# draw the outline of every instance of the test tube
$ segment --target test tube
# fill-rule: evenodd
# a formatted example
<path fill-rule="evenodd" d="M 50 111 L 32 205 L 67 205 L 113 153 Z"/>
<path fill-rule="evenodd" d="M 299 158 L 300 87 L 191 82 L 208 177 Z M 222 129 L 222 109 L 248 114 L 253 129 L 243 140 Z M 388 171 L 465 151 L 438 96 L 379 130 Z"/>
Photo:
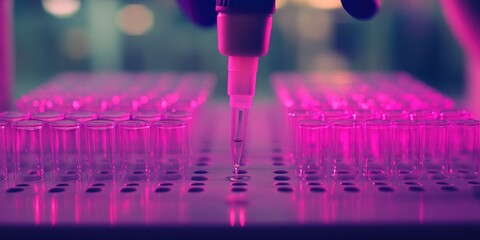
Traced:
<path fill-rule="evenodd" d="M 80 123 L 82 123 L 93 120 L 97 119 L 98 117 L 96 113 L 89 111 L 72 111 L 74 112 L 67 113 L 65 116 L 66 119 L 69 119 L 74 120 Z"/>
<path fill-rule="evenodd" d="M 321 111 L 316 114 L 315 118 L 326 122 L 331 122 L 341 120 L 347 120 L 352 118 L 351 115 L 348 111 L 340 109 L 327 109 Z"/>
<path fill-rule="evenodd" d="M 109 120 L 93 120 L 88 122 L 84 123 L 87 140 L 87 176 L 90 181 L 101 181 L 116 180 L 116 163 L 114 159 L 115 147 L 115 132 L 116 122 Z"/>
<path fill-rule="evenodd" d="M 360 130 L 360 126 L 355 120 L 340 120 L 332 123 L 332 139 L 331 146 L 333 151 L 332 160 L 332 172 L 334 180 L 354 180 L 358 177 L 359 171 L 359 162 Z"/>
<path fill-rule="evenodd" d="M 133 114 L 132 115 L 132 119 L 140 120 L 152 123 L 158 121 L 162 119 L 162 113 L 157 111 L 150 111 L 144 110 L 146 111 L 140 111 Z"/>
<path fill-rule="evenodd" d="M 150 123 L 139 120 L 129 120 L 125 121 L 118 122 L 118 137 L 120 141 L 119 158 L 121 162 L 120 167 L 120 176 L 123 181 L 128 181 L 149 180 L 152 170 L 150 155 Z"/>
<path fill-rule="evenodd" d="M 313 119 L 313 114 L 311 111 L 303 109 L 294 109 L 290 111 L 289 111 L 288 115 L 289 133 L 289 140 L 290 150 L 289 154 L 292 161 L 293 162 L 295 162 L 298 156 L 297 157 L 298 147 L 298 122 L 302 120 L 311 119 Z"/>
<path fill-rule="evenodd" d="M 451 138 L 450 136 L 451 126 L 449 122 L 444 120 L 431 120 L 424 123 L 424 129 L 423 154 L 422 159 L 425 172 L 432 174 L 437 174 L 433 176 L 449 177 L 450 173 L 450 155 L 449 150 Z"/>
<path fill-rule="evenodd" d="M 193 150 L 194 146 L 192 145 L 193 141 L 192 136 L 193 138 L 192 129 L 192 124 L 193 114 L 190 112 L 182 110 L 178 110 L 174 111 L 169 111 L 165 113 L 165 119 L 173 119 L 180 120 L 185 122 L 186 126 L 185 130 L 188 135 L 187 138 L 187 143 L 186 141 L 189 156 L 193 155 Z"/>
<path fill-rule="evenodd" d="M 410 178 L 415 179 L 420 176 L 422 169 L 422 164 L 420 156 L 420 149 L 422 141 L 422 133 L 423 123 L 416 121 L 401 120 L 393 122 L 394 140 L 392 144 L 394 153 L 394 171 L 395 175 L 401 178 Z"/>
<path fill-rule="evenodd" d="M 63 120 L 65 115 L 62 113 L 54 111 L 47 111 L 43 112 L 34 113 L 31 115 L 31 119 L 39 120 L 44 122 L 47 123 L 44 127 L 43 130 L 43 144 L 44 148 L 43 155 L 43 160 L 45 169 L 45 172 L 50 172 L 51 169 L 53 165 L 52 164 L 52 139 L 50 127 L 48 123 L 55 122 L 56 121 Z"/>
<path fill-rule="evenodd" d="M 455 172 L 465 176 L 478 177 L 479 175 L 480 149 L 480 121 L 476 120 L 461 120 L 453 122 L 452 145 L 452 154 L 451 158 L 452 168 Z"/>
<path fill-rule="evenodd" d="M 390 122 L 383 120 L 369 120 L 364 122 L 364 132 L 365 140 L 364 142 L 362 163 L 364 167 L 363 174 L 368 180 L 385 180 L 390 179 L 392 171 L 392 147 L 391 143 L 392 131 Z"/>
<path fill-rule="evenodd" d="M 109 111 L 101 112 L 99 115 L 99 119 L 103 119 L 110 120 L 116 122 L 129 120 L 130 118 L 130 113 L 128 112 L 122 111 L 113 110 Z"/>
<path fill-rule="evenodd" d="M 43 129 L 45 125 L 44 122 L 36 120 L 23 120 L 12 123 L 13 133 L 13 145 L 14 167 L 14 180 L 20 182 L 39 181 L 44 179 L 44 170 L 43 153 L 44 149 L 43 144 Z"/>
<path fill-rule="evenodd" d="M 448 109 L 450 110 L 445 110 L 441 112 L 440 111 L 439 118 L 442 120 L 452 121 L 457 120 L 467 120 L 472 118 L 472 114 L 469 112 L 463 109 Z"/>
<path fill-rule="evenodd" d="M 153 156 L 153 160 L 156 171 L 156 179 L 165 180 L 174 180 L 183 178 L 185 174 L 185 170 L 188 154 L 188 146 L 186 143 L 187 140 L 186 125 L 184 121 L 171 119 L 163 119 L 152 124 Z"/>
<path fill-rule="evenodd" d="M 5 181 L 8 179 L 7 162 L 7 153 L 6 149 L 7 145 L 7 134 L 8 122 L 1 120 L 0 121 L 0 181 Z"/>
<path fill-rule="evenodd" d="M 419 121 L 431 120 L 435 120 L 438 119 L 438 113 L 434 111 L 426 109 L 422 109 L 420 110 L 411 111 L 410 114 L 410 120 Z"/>
<path fill-rule="evenodd" d="M 401 120 L 408 120 L 410 117 L 408 112 L 404 110 L 394 109 L 396 110 L 386 110 L 382 111 L 381 115 L 381 119 L 384 120 L 392 121 Z"/>
<path fill-rule="evenodd" d="M 77 181 L 81 179 L 80 152 L 80 124 L 74 120 L 59 120 L 49 124 L 51 130 L 53 149 L 53 180 L 57 182 L 62 182 Z"/>
<path fill-rule="evenodd" d="M 299 123 L 299 159 L 296 160 L 299 178 L 307 180 L 324 180 L 327 175 L 327 144 L 329 140 L 328 137 L 329 125 L 325 122 L 317 120 L 301 120 Z"/>
<path fill-rule="evenodd" d="M 21 120 L 26 120 L 30 118 L 30 114 L 18 111 L 7 111 L 0 113 L 0 120 L 6 121 L 10 124 Z M 11 140 L 11 136 L 13 135 L 13 131 L 11 127 L 8 127 L 6 131 L 7 138 L 6 145 L 6 155 L 7 169 L 9 169 L 9 171 L 13 171 L 13 144 Z"/>

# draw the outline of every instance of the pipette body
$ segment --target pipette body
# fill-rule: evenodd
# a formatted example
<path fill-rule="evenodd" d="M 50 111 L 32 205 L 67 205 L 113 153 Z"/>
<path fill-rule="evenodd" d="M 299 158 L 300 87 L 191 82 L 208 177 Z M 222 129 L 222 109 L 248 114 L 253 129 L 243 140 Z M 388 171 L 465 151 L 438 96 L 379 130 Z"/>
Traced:
<path fill-rule="evenodd" d="M 255 91 L 256 77 L 258 69 L 258 61 L 259 57 L 266 55 L 268 51 L 272 21 L 272 15 L 275 10 L 275 0 L 217 0 L 216 5 L 217 12 L 218 44 L 219 51 L 224 55 L 228 56 L 228 94 L 230 98 L 230 105 L 232 109 L 231 142 L 231 146 L 232 160 L 234 168 L 235 178 L 238 178 L 238 169 L 242 161 L 246 140 L 246 132 L 248 120 L 248 114 L 251 107 Z"/>

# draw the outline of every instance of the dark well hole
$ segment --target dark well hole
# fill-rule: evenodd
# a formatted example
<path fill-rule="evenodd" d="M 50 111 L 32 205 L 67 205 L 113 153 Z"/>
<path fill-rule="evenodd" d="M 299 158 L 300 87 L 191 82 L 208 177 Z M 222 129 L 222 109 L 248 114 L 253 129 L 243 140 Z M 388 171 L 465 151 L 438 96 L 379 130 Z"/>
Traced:
<path fill-rule="evenodd" d="M 208 179 L 207 177 L 201 176 L 195 176 L 191 177 L 191 180 L 196 181 L 207 181 Z"/>
<path fill-rule="evenodd" d="M 287 186 L 291 184 L 287 182 L 286 182 L 278 182 L 274 184 L 277 186 Z"/>
<path fill-rule="evenodd" d="M 374 182 L 373 184 L 377 186 L 384 186 L 389 185 L 387 183 L 383 182 Z"/>
<path fill-rule="evenodd" d="M 207 163 L 197 163 L 196 166 L 209 166 L 209 164 Z"/>
<path fill-rule="evenodd" d="M 277 170 L 273 172 L 276 174 L 288 174 L 289 172 L 285 170 Z"/>
<path fill-rule="evenodd" d="M 96 184 L 92 184 L 91 186 L 98 187 L 105 186 L 105 184 L 103 183 L 94 183 Z"/>
<path fill-rule="evenodd" d="M 121 191 L 123 193 L 129 193 L 137 191 L 136 188 L 128 187 L 124 188 L 122 188 Z"/>
<path fill-rule="evenodd" d="M 194 183 L 189 184 L 192 186 L 204 186 L 205 184 L 206 183 L 198 182 L 196 182 Z"/>
<path fill-rule="evenodd" d="M 58 193 L 63 192 L 66 190 L 63 188 L 53 188 L 48 191 L 51 193 Z"/>
<path fill-rule="evenodd" d="M 426 191 L 425 188 L 418 186 L 413 186 L 408 188 L 410 189 L 408 190 L 415 192 L 422 192 Z"/>
<path fill-rule="evenodd" d="M 309 170 L 311 171 L 305 171 L 305 174 L 316 174 L 319 172 L 315 171 Z"/>
<path fill-rule="evenodd" d="M 56 186 L 61 187 L 65 187 L 70 185 L 66 183 L 59 183 L 61 184 L 56 184 Z"/>
<path fill-rule="evenodd" d="M 145 172 L 141 171 L 134 171 L 133 174 L 142 174 Z"/>
<path fill-rule="evenodd" d="M 245 192 L 248 190 L 246 188 L 242 187 L 235 187 L 230 190 L 233 192 Z"/>
<path fill-rule="evenodd" d="M 275 156 L 273 158 L 272 156 L 272 161 L 283 161 L 284 160 L 283 157 Z"/>
<path fill-rule="evenodd" d="M 205 170 L 198 170 L 193 172 L 195 174 L 206 174 L 209 172 Z"/>
<path fill-rule="evenodd" d="M 68 171 L 65 173 L 70 174 L 76 174 L 78 172 L 74 171 Z"/>
<path fill-rule="evenodd" d="M 238 170 L 238 174 L 246 174 L 249 173 L 245 170 Z M 235 172 L 233 171 L 232 171 L 233 173 Z"/>
<path fill-rule="evenodd" d="M 203 188 L 197 187 L 193 187 L 189 189 L 188 192 L 195 193 L 199 192 L 203 192 L 205 190 Z"/>
<path fill-rule="evenodd" d="M 466 183 L 469 183 L 467 184 L 476 185 L 480 185 L 480 182 L 474 181 L 470 181 Z"/>
<path fill-rule="evenodd" d="M 345 186 L 352 186 L 356 184 L 349 182 L 348 182 L 341 182 L 340 185 Z"/>
<path fill-rule="evenodd" d="M 285 166 L 285 164 L 283 163 L 274 163 L 271 165 L 276 166 Z"/>
<path fill-rule="evenodd" d="M 405 182 L 406 185 L 419 185 L 419 183 L 417 182 Z"/>
<path fill-rule="evenodd" d="M 15 193 L 24 191 L 24 189 L 22 188 L 10 188 L 5 191 L 8 193 Z"/>
<path fill-rule="evenodd" d="M 23 184 L 18 184 L 15 186 L 20 187 L 28 187 L 29 185 L 30 184 L 21 183 Z"/>
<path fill-rule="evenodd" d="M 277 190 L 277 191 L 282 192 L 293 192 L 293 189 L 289 187 L 279 187 Z"/>
<path fill-rule="evenodd" d="M 321 183 L 315 182 L 308 182 L 307 185 L 310 186 L 317 186 L 321 185 Z"/>
<path fill-rule="evenodd" d="M 107 171 L 101 171 L 100 174 L 109 174 L 109 172 Z"/>
<path fill-rule="evenodd" d="M 307 176 L 306 175 L 305 180 L 310 181 L 320 180 L 321 178 L 318 176 Z"/>
<path fill-rule="evenodd" d="M 450 183 L 446 182 L 437 182 L 438 185 L 452 185 Z"/>
<path fill-rule="evenodd" d="M 355 187 L 346 187 L 345 186 L 344 191 L 349 192 L 358 192 L 361 190 L 359 188 Z"/>
<path fill-rule="evenodd" d="M 290 180 L 290 177 L 286 176 L 276 176 L 275 175 L 274 180 L 279 181 L 286 181 Z"/>
<path fill-rule="evenodd" d="M 89 193 L 96 193 L 102 191 L 102 189 L 98 188 L 90 188 L 86 189 L 86 192 Z"/>
<path fill-rule="evenodd" d="M 170 190 L 170 188 L 166 187 L 160 187 L 156 189 L 155 192 L 160 193 L 169 192 Z"/>
<path fill-rule="evenodd" d="M 326 189 L 322 187 L 314 187 L 310 188 L 310 191 L 313 192 L 318 192 L 316 193 L 322 192 L 326 192 Z"/>
<path fill-rule="evenodd" d="M 172 183 L 162 183 L 158 185 L 162 186 L 171 186 L 174 184 Z"/>
<path fill-rule="evenodd" d="M 451 192 L 455 192 L 458 191 L 458 188 L 457 188 L 453 186 L 443 186 L 441 189 L 445 191 Z"/>
<path fill-rule="evenodd" d="M 131 186 L 129 187 L 138 186 L 140 185 L 137 183 L 130 183 L 125 185 L 126 186 Z"/>
<path fill-rule="evenodd" d="M 394 192 L 394 189 L 390 187 L 384 187 L 386 186 L 382 187 L 379 187 L 378 190 L 382 192 Z"/>
<path fill-rule="evenodd" d="M 236 182 L 231 184 L 233 186 L 245 186 L 249 184 L 242 182 Z"/>
<path fill-rule="evenodd" d="M 206 162 L 210 161 L 210 158 L 208 157 L 199 157 L 197 160 L 200 162 Z"/>

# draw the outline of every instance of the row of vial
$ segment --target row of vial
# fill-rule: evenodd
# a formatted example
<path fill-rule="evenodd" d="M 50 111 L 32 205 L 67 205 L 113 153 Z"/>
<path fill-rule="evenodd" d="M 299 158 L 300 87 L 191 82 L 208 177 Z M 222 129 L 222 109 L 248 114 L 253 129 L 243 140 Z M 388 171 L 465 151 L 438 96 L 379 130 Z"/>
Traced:
<path fill-rule="evenodd" d="M 51 177 L 57 182 L 85 180 L 89 181 L 137 181 L 169 179 L 179 179 L 183 178 L 190 153 L 188 133 L 192 117 L 191 113 L 182 111 L 162 113 L 152 112 L 139 112 L 132 115 L 126 112 L 114 111 L 103 112 L 99 115 L 92 112 L 77 111 L 65 114 L 57 112 L 47 112 L 28 114 L 17 112 L 5 112 L 0 114 L 0 180 L 9 180 L 9 172 L 13 173 L 11 177 L 17 182 L 42 181 Z"/>
<path fill-rule="evenodd" d="M 404 73 L 395 73 L 391 74 L 381 73 L 374 73 L 356 74 L 349 72 L 336 72 L 332 73 L 314 73 L 310 74 L 290 73 L 275 74 L 272 78 L 272 85 L 279 100 L 286 109 L 300 108 L 305 109 L 333 109 L 356 110 L 367 110 L 379 112 L 386 110 L 403 110 L 408 112 L 417 110 L 428 109 L 435 110 L 452 109 L 454 106 L 454 101 L 436 90 Z"/>
<path fill-rule="evenodd" d="M 393 178 L 408 180 L 426 177 L 437 179 L 445 179 L 450 177 L 452 173 L 468 178 L 477 178 L 479 173 L 480 121 L 470 119 L 453 121 L 439 120 L 414 121 L 408 120 L 383 120 L 375 119 L 362 121 L 348 120 L 337 120 L 332 122 L 317 120 L 305 120 L 298 121 L 292 134 L 296 136 L 292 146 L 292 154 L 301 178 L 313 178 L 324 179 L 331 176 L 336 180 L 353 180 L 364 177 L 370 180 L 387 180 Z"/>
<path fill-rule="evenodd" d="M 16 101 L 16 105 L 19 110 L 31 113 L 49 111 L 69 112 L 74 111 L 90 111 L 99 112 L 113 110 L 121 110 L 130 112 L 145 111 L 163 111 L 174 108 L 190 111 L 203 104 L 211 93 L 216 80 L 214 74 L 188 73 L 179 74 L 175 73 L 112 73 L 106 72 L 104 73 L 65 73 L 55 77 L 47 83 L 29 92 Z"/>

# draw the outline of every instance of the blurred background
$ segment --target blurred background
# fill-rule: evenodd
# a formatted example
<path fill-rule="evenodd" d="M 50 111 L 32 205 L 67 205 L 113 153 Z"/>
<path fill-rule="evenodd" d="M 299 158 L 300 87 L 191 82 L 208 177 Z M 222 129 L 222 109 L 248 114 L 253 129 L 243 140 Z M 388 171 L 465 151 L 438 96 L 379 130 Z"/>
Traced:
<path fill-rule="evenodd" d="M 15 97 L 19 97 L 57 74 L 68 71 L 80 71 L 84 72 L 105 71 L 157 72 L 162 71 L 184 72 L 191 71 L 214 72 L 218 77 L 218 83 L 214 94 L 218 97 L 226 97 L 226 58 L 217 52 L 217 36 L 215 28 L 205 29 L 197 28 L 185 18 L 174 0 L 50 0 L 24 1 L 16 0 L 14 4 L 14 36 L 16 67 Z M 365 22 L 354 20 L 341 7 L 340 0 L 277 0 L 277 11 L 275 15 L 269 54 L 261 59 L 257 87 L 257 98 L 272 96 L 268 79 L 271 73 L 281 71 L 332 71 L 339 70 L 368 71 L 406 71 L 448 95 L 457 98 L 463 94 L 464 60 L 460 47 L 453 37 L 446 24 L 437 0 L 420 0 L 383 1 L 380 12 L 373 20 Z"/>

